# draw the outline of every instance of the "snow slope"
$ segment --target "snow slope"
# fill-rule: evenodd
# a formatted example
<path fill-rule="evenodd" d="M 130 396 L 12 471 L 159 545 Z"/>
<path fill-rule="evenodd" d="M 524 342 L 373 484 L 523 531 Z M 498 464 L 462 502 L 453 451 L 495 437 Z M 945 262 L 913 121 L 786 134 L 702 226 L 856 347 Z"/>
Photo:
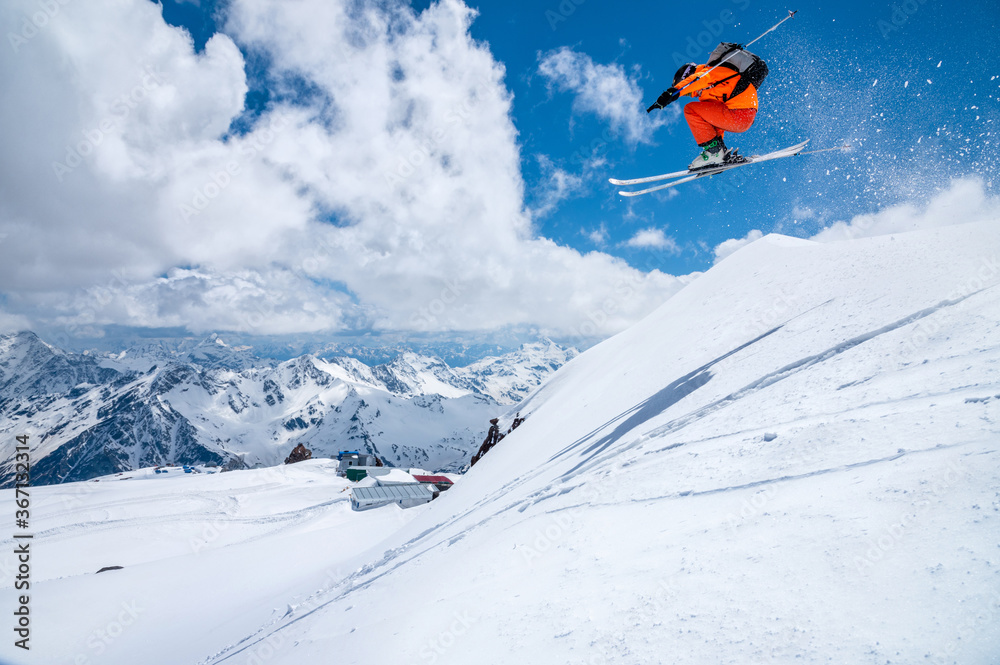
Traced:
<path fill-rule="evenodd" d="M 365 542 L 344 544 L 346 524 L 315 524 L 313 546 L 330 549 L 329 558 L 301 546 L 279 549 L 283 537 L 264 535 L 227 561 L 265 586 L 254 599 L 230 578 L 176 605 L 203 618 L 202 627 L 148 629 L 137 642 L 115 641 L 95 663 L 511 663 L 996 663 L 1000 644 L 1000 239 L 996 222 L 826 244 L 769 236 L 741 249 L 690 284 L 640 324 L 575 358 L 515 409 L 528 419 L 436 502 L 401 513 L 408 521 L 385 526 L 386 539 L 364 552 Z M 137 568 L 89 578 L 66 562 L 72 554 L 57 542 L 42 542 L 59 573 L 38 586 L 38 625 L 58 626 L 60 636 L 80 643 L 117 604 L 138 594 L 151 605 L 181 602 L 148 586 L 150 576 Z M 202 574 L 202 559 L 177 555 L 177 577 Z M 270 558 L 302 569 L 293 580 L 259 563 Z M 49 640 L 41 654 L 65 659 L 69 652 Z M 396 508 L 363 514 L 363 519 L 399 519 Z M 98 615 L 75 607 L 87 597 L 103 604 Z M 338 575 L 326 576 L 323 569 L 354 556 Z M 122 575 L 121 587 L 103 588 L 104 575 Z M 192 506 L 207 518 L 225 507 Z M 1 493 L 0 510 L 11 510 L 9 491 Z M 47 527 L 55 518 L 43 509 L 38 518 Z"/>
<path fill-rule="evenodd" d="M 243 635 L 248 626 L 265 622 L 285 613 L 286 604 L 272 605 L 272 598 L 312 589 L 318 574 L 340 581 L 351 568 L 350 559 L 399 528 L 410 515 L 397 508 L 361 514 L 350 510 L 348 481 L 335 476 L 336 460 L 312 460 L 287 466 L 212 474 L 185 474 L 179 467 L 162 476 L 146 469 L 94 481 L 33 489 L 33 512 L 37 517 L 32 544 L 32 613 L 34 625 L 30 654 L 20 655 L 7 638 L 0 645 L 0 663 L 193 663 Z M 16 566 L 8 540 L 0 567 L 5 596 L 10 598 Z M 122 566 L 121 570 L 94 573 L 107 566 Z M 4 506 L 8 508 L 10 491 L 4 491 Z"/>

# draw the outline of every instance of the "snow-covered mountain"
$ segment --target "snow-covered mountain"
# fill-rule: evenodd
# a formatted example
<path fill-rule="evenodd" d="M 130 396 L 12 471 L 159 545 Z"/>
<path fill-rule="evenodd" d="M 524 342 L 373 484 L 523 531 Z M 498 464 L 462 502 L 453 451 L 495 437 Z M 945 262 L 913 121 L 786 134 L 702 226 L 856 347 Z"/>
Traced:
<path fill-rule="evenodd" d="M 33 490 L 34 567 L 32 620 L 40 628 L 30 656 L 0 641 L 0 661 L 14 665 L 87 659 L 105 664 L 200 665 L 367 663 L 654 663 L 738 665 L 761 663 L 856 663 L 993 665 L 1000 650 L 1000 491 L 1000 227 L 992 222 L 824 244 L 771 235 L 744 247 L 703 274 L 638 325 L 578 356 L 501 418 L 505 425 L 518 409 L 528 419 L 435 502 L 405 511 L 392 507 L 352 514 L 346 481 L 335 478 L 329 461 L 208 476 L 117 479 Z M 10 537 L 0 541 L 0 588 L 12 587 L 17 564 Z M 323 365 L 281 368 L 283 386 Z M 14 492 L 0 491 L 0 513 L 14 515 Z M 108 564 L 122 570 L 93 575 Z"/>
<path fill-rule="evenodd" d="M 217 335 L 181 354 L 155 345 L 131 349 L 102 358 L 61 352 L 27 332 L 0 338 L 0 433 L 4 438 L 0 482 L 9 484 L 12 474 L 13 435 L 26 434 L 32 436 L 35 483 L 68 482 L 158 464 L 207 464 L 254 466 L 277 464 L 300 442 L 326 458 L 344 449 L 361 449 L 381 457 L 387 464 L 447 470 L 461 469 L 478 446 L 492 417 L 525 395 L 576 353 L 551 343 L 529 344 L 510 356 L 487 359 L 473 366 L 454 369 L 435 359 L 407 353 L 389 364 L 369 367 L 351 358 L 321 359 L 307 355 L 281 363 L 258 360 L 247 347 L 230 347 Z"/>

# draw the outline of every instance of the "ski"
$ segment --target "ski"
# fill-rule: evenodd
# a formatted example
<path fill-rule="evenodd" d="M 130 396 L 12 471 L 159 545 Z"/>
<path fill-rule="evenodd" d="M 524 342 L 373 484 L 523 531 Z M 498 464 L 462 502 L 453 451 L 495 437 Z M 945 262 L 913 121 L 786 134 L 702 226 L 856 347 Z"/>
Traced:
<path fill-rule="evenodd" d="M 635 184 L 640 184 L 675 178 L 679 178 L 669 183 L 636 191 L 623 191 L 619 192 L 622 196 L 631 197 L 649 193 L 673 187 L 700 178 L 718 174 L 736 168 L 765 161 L 798 155 L 809 142 L 808 139 L 801 143 L 764 155 L 748 157 L 746 161 L 735 164 L 723 165 L 695 171 L 686 170 L 662 175 L 624 181 L 610 180 L 614 184 L 622 183 Z"/>
<path fill-rule="evenodd" d="M 693 172 L 686 170 L 669 173 L 634 179 L 621 179 L 609 178 L 609 183 L 620 186 L 628 186 L 642 184 L 689 175 Z"/>

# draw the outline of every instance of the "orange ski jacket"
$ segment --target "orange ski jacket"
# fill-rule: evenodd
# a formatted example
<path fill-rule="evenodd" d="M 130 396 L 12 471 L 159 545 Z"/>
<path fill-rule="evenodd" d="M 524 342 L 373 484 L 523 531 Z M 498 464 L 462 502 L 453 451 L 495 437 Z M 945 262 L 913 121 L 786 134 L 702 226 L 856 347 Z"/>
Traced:
<path fill-rule="evenodd" d="M 728 97 L 739 81 L 740 74 L 727 67 L 717 67 L 707 75 L 701 76 L 712 67 L 703 64 L 697 66 L 694 73 L 677 83 L 675 87 L 681 89 L 680 94 L 690 96 L 703 101 L 718 101 L 724 103 L 728 109 L 758 109 L 758 99 L 756 87 L 751 84 L 743 91 L 734 98 Z M 683 87 L 691 83 L 688 88 Z"/>

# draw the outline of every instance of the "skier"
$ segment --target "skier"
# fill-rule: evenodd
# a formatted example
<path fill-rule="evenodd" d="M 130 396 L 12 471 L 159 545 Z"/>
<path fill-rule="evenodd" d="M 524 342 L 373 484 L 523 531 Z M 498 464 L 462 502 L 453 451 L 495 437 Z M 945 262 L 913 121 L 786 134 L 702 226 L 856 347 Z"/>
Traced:
<path fill-rule="evenodd" d="M 470 463 L 470 467 L 475 465 L 489 450 L 502 440 L 506 436 L 500 430 L 498 418 L 494 418 L 489 421 L 491 425 L 486 438 L 478 451 L 472 458 Z"/>
<path fill-rule="evenodd" d="M 724 143 L 725 131 L 741 133 L 749 129 L 754 122 L 758 107 L 757 90 L 768 72 L 765 62 L 738 44 L 722 42 L 710 55 L 707 64 L 688 63 L 680 67 L 674 75 L 673 86 L 659 96 L 656 102 L 647 109 L 647 113 L 664 108 L 677 100 L 683 94 L 700 100 L 686 105 L 684 114 L 696 142 L 702 151 L 688 167 L 692 171 L 727 164 L 740 163 L 746 161 L 736 150 L 727 148 Z"/>

